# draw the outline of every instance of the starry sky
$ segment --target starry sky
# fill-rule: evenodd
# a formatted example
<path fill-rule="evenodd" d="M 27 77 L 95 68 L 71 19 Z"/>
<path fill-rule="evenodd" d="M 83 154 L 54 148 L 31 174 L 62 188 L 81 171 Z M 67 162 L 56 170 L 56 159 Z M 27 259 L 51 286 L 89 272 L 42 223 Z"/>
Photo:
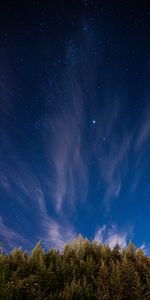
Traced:
<path fill-rule="evenodd" d="M 147 1 L 102 1 L 86 0 L 74 1 L 45 1 L 6 1 L 1 4 L 0 15 L 0 239 L 6 251 L 21 245 L 25 249 L 30 250 L 40 239 L 45 248 L 54 247 L 62 249 L 65 243 L 72 240 L 80 233 L 89 239 L 109 244 L 111 248 L 117 243 L 124 247 L 131 240 L 150 254 L 150 87 L 150 6 Z"/>

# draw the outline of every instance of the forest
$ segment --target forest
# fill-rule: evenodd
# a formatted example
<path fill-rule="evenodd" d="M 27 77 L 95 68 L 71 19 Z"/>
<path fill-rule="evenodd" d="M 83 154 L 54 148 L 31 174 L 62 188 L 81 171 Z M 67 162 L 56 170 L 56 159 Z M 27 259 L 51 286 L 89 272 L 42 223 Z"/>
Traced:
<path fill-rule="evenodd" d="M 10 253 L 5 253 L 1 248 L 0 257 L 0 299 L 15 300 L 55 300 L 74 300 L 87 299 L 91 300 L 106 299 L 119 300 L 126 299 L 130 300 L 135 299 L 135 300 L 150 299 L 150 257 L 144 254 L 141 248 L 136 248 L 131 241 L 126 248 L 121 248 L 117 245 L 112 249 L 107 245 L 101 244 L 95 241 L 91 242 L 80 235 L 78 238 L 71 243 L 66 244 L 62 251 L 53 248 L 46 251 L 43 249 L 40 242 L 37 244 L 30 254 L 26 251 L 23 251 L 21 247 L 17 249 L 13 249 Z"/>

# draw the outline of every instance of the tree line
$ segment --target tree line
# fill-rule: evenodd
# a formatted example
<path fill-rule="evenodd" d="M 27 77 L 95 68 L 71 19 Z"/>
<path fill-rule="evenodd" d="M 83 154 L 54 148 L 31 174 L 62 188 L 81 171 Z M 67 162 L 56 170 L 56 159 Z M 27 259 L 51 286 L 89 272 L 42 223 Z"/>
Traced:
<path fill-rule="evenodd" d="M 128 246 L 122 249 L 117 245 L 112 249 L 107 245 L 100 244 L 95 241 L 91 242 L 80 235 L 74 242 L 65 245 L 64 250 L 60 251 L 56 249 L 51 249 L 46 253 L 39 242 L 35 247 L 30 254 L 20 248 L 14 249 L 7 255 L 1 249 L 0 256 L 0 300 L 34 300 L 78 300 L 82 299 L 95 300 L 102 300 L 100 299 L 111 300 L 135 300 L 150 299 L 150 257 L 145 255 L 141 248 L 137 249 L 131 241 Z"/>

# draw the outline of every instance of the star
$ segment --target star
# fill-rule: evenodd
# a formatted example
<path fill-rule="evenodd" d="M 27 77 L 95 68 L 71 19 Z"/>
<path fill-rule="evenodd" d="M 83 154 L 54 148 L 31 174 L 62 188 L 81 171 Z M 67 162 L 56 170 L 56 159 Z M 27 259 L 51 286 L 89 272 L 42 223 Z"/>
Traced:
<path fill-rule="evenodd" d="M 96 120 L 92 120 L 92 123 L 95 124 L 96 122 Z"/>

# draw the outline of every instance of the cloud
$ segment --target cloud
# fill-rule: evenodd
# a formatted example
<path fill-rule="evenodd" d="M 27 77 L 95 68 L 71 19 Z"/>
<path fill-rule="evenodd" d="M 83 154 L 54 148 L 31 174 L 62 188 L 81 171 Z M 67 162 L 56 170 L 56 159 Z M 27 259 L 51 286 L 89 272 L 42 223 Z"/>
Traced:
<path fill-rule="evenodd" d="M 20 234 L 11 228 L 4 224 L 3 218 L 0 215 L 0 235 L 1 237 L 4 241 L 5 242 L 10 246 L 8 247 L 12 247 L 17 246 L 15 245 L 19 243 L 21 244 L 27 242 L 25 243 L 29 242 L 23 238 Z"/>
<path fill-rule="evenodd" d="M 94 240 L 95 240 L 101 243 L 108 244 L 112 250 L 114 248 L 117 243 L 121 248 L 122 248 L 126 246 L 127 245 L 128 233 L 126 232 L 122 232 L 118 231 L 115 225 L 114 225 L 109 229 L 105 226 L 107 225 L 104 225 L 98 229 L 95 234 Z"/>
<path fill-rule="evenodd" d="M 32 200 L 39 211 L 44 213 L 45 211 L 45 201 L 44 196 L 41 185 L 38 179 L 30 170 L 27 166 L 21 159 L 19 155 L 15 149 L 13 149 L 11 153 L 11 161 L 8 168 L 7 164 L 6 162 L 2 160 L 0 164 L 1 165 L 0 180 L 0 185 L 5 191 L 9 196 L 15 198 L 15 200 L 18 200 L 18 203 L 24 206 L 29 207 L 29 204 L 31 200 Z M 8 155 L 8 163 L 10 159 Z M 12 145 L 11 148 L 12 150 Z"/>
<path fill-rule="evenodd" d="M 74 239 L 76 235 L 70 225 L 66 225 L 64 221 L 63 225 L 60 224 L 53 219 L 51 218 L 47 218 L 44 223 L 43 225 L 44 231 L 44 235 L 42 235 L 41 239 L 42 239 L 47 248 L 52 247 L 62 250 L 63 250 L 64 247 L 66 243 L 70 242 Z"/>
<path fill-rule="evenodd" d="M 84 117 L 82 104 L 83 100 L 83 95 L 79 87 L 79 85 L 74 82 L 67 93 L 67 98 L 69 101 L 67 105 L 63 104 L 63 111 L 57 114 L 54 118 L 49 120 L 48 126 L 49 134 L 49 141 L 48 146 L 46 145 L 47 150 L 48 160 L 52 167 L 53 171 L 52 178 L 50 184 L 51 185 L 52 197 L 56 210 L 59 211 L 63 210 L 63 206 L 67 206 L 71 209 L 74 208 L 76 199 L 80 199 L 82 201 L 85 199 L 87 191 L 87 180 L 88 176 L 87 172 L 87 168 L 84 155 L 83 154 L 82 137 L 83 131 Z"/>
<path fill-rule="evenodd" d="M 7 175 L 2 172 L 0 172 L 0 184 L 1 188 L 2 188 L 9 194 L 13 193 L 12 192 L 12 187 L 8 178 Z"/>
<path fill-rule="evenodd" d="M 103 243 L 104 234 L 106 230 L 106 225 L 104 225 L 98 229 L 95 234 L 94 240 L 98 241 L 99 243 Z"/>
<path fill-rule="evenodd" d="M 100 121 L 98 125 L 98 130 L 96 138 L 95 147 L 95 153 L 96 157 L 99 157 L 99 173 L 104 183 L 105 187 L 104 201 L 108 209 L 110 204 L 110 200 L 118 197 L 121 191 L 123 183 L 123 179 L 127 171 L 128 165 L 128 155 L 132 139 L 132 132 L 128 133 L 124 126 L 122 126 L 118 129 L 118 125 L 121 121 L 122 116 L 122 112 L 120 107 L 117 101 L 113 103 L 113 108 L 110 104 L 110 107 L 105 109 L 102 115 Z M 116 134 L 116 129 L 121 131 L 119 137 Z"/>
<path fill-rule="evenodd" d="M 66 43 L 66 58 L 61 72 L 57 72 L 51 82 L 51 88 L 50 99 L 46 98 L 39 114 L 41 119 L 36 121 L 39 125 L 37 133 L 39 139 L 37 143 L 41 142 L 40 147 L 44 149 L 43 158 L 47 157 L 45 171 L 41 163 L 41 175 L 33 173 L 34 167 L 26 164 L 11 143 L 14 134 L 15 143 L 19 136 L 25 133 L 16 126 L 14 121 L 11 123 L 11 118 L 15 120 L 15 106 L 10 99 L 13 95 L 0 82 L 0 88 L 7 97 L 3 97 L 3 118 L 1 118 L 0 138 L 3 149 L 0 153 L 0 185 L 7 194 L 14 199 L 16 208 L 20 205 L 26 207 L 30 217 L 37 216 L 37 224 L 41 229 L 41 235 L 37 232 L 47 245 L 51 245 L 60 248 L 75 235 L 73 226 L 62 221 L 72 216 L 71 225 L 78 216 L 74 213 L 78 208 L 80 202 L 90 198 L 95 201 L 92 193 L 94 189 L 88 178 L 95 180 L 93 173 L 98 174 L 96 180 L 100 182 L 104 194 L 102 199 L 108 208 L 112 199 L 119 197 L 124 183 L 124 179 L 128 169 L 128 156 L 133 140 L 133 129 L 128 130 L 128 116 L 125 115 L 124 108 L 125 101 L 121 99 L 116 99 L 116 90 L 114 96 L 112 87 L 101 93 L 97 86 L 97 59 L 92 55 L 94 46 L 98 41 L 91 31 L 91 35 L 84 30 L 84 39 L 79 36 L 70 42 L 69 47 Z M 107 229 L 105 225 L 96 232 L 96 238 L 100 241 L 106 241 L 112 248 L 116 242 L 122 246 L 126 244 L 127 235 L 114 228 Z M 149 117 L 144 115 L 135 143 L 135 150 L 140 149 L 148 140 L 150 133 Z M 135 174 L 132 186 L 135 191 L 141 179 L 141 164 L 143 153 L 138 164 L 134 163 Z M 87 125 L 88 118 L 96 120 L 92 130 Z M 98 95 L 107 95 L 102 104 L 96 100 Z M 12 131 L 12 137 L 7 134 L 12 123 L 16 127 Z M 96 164 L 90 169 L 93 153 Z M 30 148 L 30 135 L 24 142 Z M 97 203 L 93 203 L 94 208 L 97 209 Z M 42 181 L 48 192 L 43 189 Z M 34 129 L 34 117 L 31 121 Z M 86 212 L 89 203 L 85 203 Z M 87 47 L 92 43 L 93 47 Z M 50 214 L 56 217 L 51 218 Z M 98 184 L 94 182 L 96 188 Z M 88 58 L 93 57 L 92 61 Z M 49 101 L 49 110 L 47 109 Z"/>
<path fill-rule="evenodd" d="M 150 243 L 146 243 L 145 242 L 138 248 L 143 250 L 142 251 L 144 252 L 144 254 L 149 256 L 150 254 Z"/>
<path fill-rule="evenodd" d="M 30 215 L 35 208 L 34 214 L 38 216 L 37 220 L 38 224 L 41 229 L 41 236 L 37 231 L 37 235 L 45 239 L 46 243 L 50 243 L 54 246 L 61 248 L 65 242 L 71 239 L 74 235 L 74 231 L 70 225 L 63 224 L 50 217 L 48 209 L 53 204 L 57 214 L 57 217 L 66 218 L 66 214 L 65 209 L 67 209 L 67 219 L 69 214 L 76 209 L 78 201 L 85 201 L 88 189 L 88 168 L 86 158 L 83 149 L 83 135 L 85 119 L 85 115 L 84 94 L 80 85 L 75 78 L 75 74 L 77 70 L 74 69 L 74 63 L 72 60 L 71 68 L 67 64 L 59 84 L 56 88 L 58 92 L 57 97 L 57 112 L 51 114 L 52 110 L 41 120 L 42 130 L 41 135 L 43 134 L 41 141 L 43 142 L 42 146 L 45 151 L 47 158 L 47 164 L 48 176 L 43 170 L 39 180 L 38 175 L 33 173 L 31 167 L 24 162 L 15 147 L 10 142 L 10 136 L 5 143 L 4 155 L 8 149 L 8 161 L 1 159 L 1 164 L 0 185 L 10 197 L 14 197 L 16 208 L 18 204 L 27 208 Z M 40 180 L 43 175 L 42 179 L 48 191 L 46 195 L 45 194 Z M 67 56 L 66 61 L 71 58 Z M 74 50 L 70 49 L 71 53 Z M 73 66 L 74 72 L 71 69 Z"/>
<path fill-rule="evenodd" d="M 40 228 L 40 234 L 37 230 L 35 240 L 42 240 L 44 244 L 47 248 L 52 247 L 57 248 L 61 250 L 67 242 L 71 241 L 75 235 L 73 229 L 71 231 L 71 225 L 67 225 L 64 221 L 62 225 L 49 216 L 46 207 L 46 203 L 42 189 L 39 182 L 29 170 L 23 168 L 23 164 L 20 163 L 19 170 L 15 169 L 13 175 L 9 174 L 9 178 L 1 174 L 1 184 L 8 194 L 12 194 L 12 192 L 16 199 L 17 194 L 15 190 L 13 192 L 14 183 L 19 189 L 19 193 L 26 195 L 27 199 L 25 205 L 29 209 L 29 213 L 33 213 L 32 210 L 30 212 L 30 201 L 32 201 L 31 207 L 33 210 L 33 201 L 35 206 L 38 221 L 38 225 Z M 31 243 L 20 236 L 20 234 L 16 232 L 12 229 L 6 226 L 3 221 L 2 217 L 0 217 L 0 236 L 8 243 L 9 247 L 14 247 L 18 243 L 22 244 L 26 242 L 26 245 Z M 18 199 L 19 203 L 24 204 L 21 196 L 18 195 Z"/>
<path fill-rule="evenodd" d="M 143 244 L 139 247 L 139 248 L 143 250 L 145 252 L 146 247 L 145 243 Z"/>
<path fill-rule="evenodd" d="M 37 229 L 35 238 L 34 236 L 34 241 L 38 239 L 39 240 L 43 240 L 44 244 L 48 247 L 52 246 L 61 249 L 64 247 L 65 243 L 72 240 L 75 235 L 71 225 L 64 222 L 58 222 L 50 217 L 46 205 L 46 201 L 42 186 L 38 178 L 30 169 L 27 164 L 24 163 L 16 149 L 10 143 L 9 146 L 12 154 L 8 153 L 7 159 L 7 164 L 5 160 L 1 160 L 0 185 L 3 190 L 11 197 L 15 200 L 15 206 L 16 210 L 22 206 L 27 209 L 29 216 L 33 215 L 33 208 L 34 210 L 34 215 L 36 215 L 37 223 Z M 17 244 L 26 242 L 26 245 L 32 244 L 22 237 L 16 232 L 12 229 L 6 226 L 3 221 L 2 216 L 0 219 L 0 233 L 1 237 L 5 240 L 9 247 L 13 247 Z M 76 161 L 80 156 L 77 151 L 75 158 L 75 164 L 74 169 L 76 166 Z M 73 187 L 69 187 L 71 188 L 70 195 L 74 192 Z M 47 181 L 50 183 L 50 178 L 46 178 Z M 61 163 L 61 154 L 60 156 L 60 165 Z M 6 166 L 9 162 L 9 168 Z M 66 190 L 67 188 L 67 181 L 66 183 Z M 76 167 L 79 168 L 79 165 Z"/>
<path fill-rule="evenodd" d="M 145 115 L 142 119 L 142 124 L 137 135 L 137 139 L 135 145 L 137 150 L 140 150 L 143 145 L 144 147 L 144 144 L 149 140 L 150 142 L 150 127 L 149 114 L 145 114 Z M 149 109 L 148 110 L 149 112 Z"/>
<path fill-rule="evenodd" d="M 133 193 L 137 192 L 138 188 L 139 188 L 143 185 L 142 182 L 145 177 L 145 173 L 149 172 L 149 160 L 150 132 L 150 127 L 149 116 L 148 111 L 149 113 L 149 107 L 147 107 L 144 111 L 141 117 L 141 121 L 140 125 L 135 133 L 134 146 L 133 148 L 134 152 L 134 157 L 136 158 L 134 164 L 134 175 L 131 181 L 131 193 Z M 144 194 L 148 192 L 149 194 L 149 185 L 148 185 L 144 187 Z"/>

